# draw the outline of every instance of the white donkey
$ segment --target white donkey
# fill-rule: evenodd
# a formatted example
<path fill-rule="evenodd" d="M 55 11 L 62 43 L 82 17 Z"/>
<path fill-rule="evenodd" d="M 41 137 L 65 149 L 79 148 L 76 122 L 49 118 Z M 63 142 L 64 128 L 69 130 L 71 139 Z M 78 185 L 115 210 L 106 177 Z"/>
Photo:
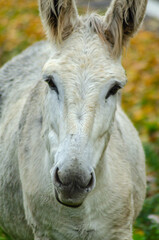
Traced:
<path fill-rule="evenodd" d="M 0 148 L 0 226 L 15 240 L 132 240 L 132 224 L 142 208 L 145 195 L 145 163 L 144 154 L 138 134 L 129 120 L 121 109 L 118 90 L 124 87 L 126 80 L 125 72 L 121 65 L 121 57 L 122 49 L 129 39 L 138 29 L 143 19 L 147 0 L 113 0 L 104 17 L 94 14 L 82 17 L 78 15 L 74 0 L 39 0 L 40 11 L 43 24 L 51 44 L 47 42 L 41 42 L 34 45 L 5 65 L 0 71 L 1 103 Z"/>

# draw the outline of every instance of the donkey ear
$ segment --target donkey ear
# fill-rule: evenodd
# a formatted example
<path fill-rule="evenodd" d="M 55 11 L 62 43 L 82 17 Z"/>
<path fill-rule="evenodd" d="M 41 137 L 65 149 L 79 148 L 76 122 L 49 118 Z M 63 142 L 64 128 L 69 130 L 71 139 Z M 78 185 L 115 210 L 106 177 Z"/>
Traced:
<path fill-rule="evenodd" d="M 49 39 L 55 39 L 55 41 L 60 42 L 65 39 L 70 35 L 73 30 L 75 24 L 77 23 L 78 17 L 77 9 L 74 0 L 38 0 L 39 2 L 39 6 L 41 18 L 43 25 Z"/>
<path fill-rule="evenodd" d="M 134 33 L 136 33 L 144 17 L 145 12 L 147 3 L 147 0 L 113 0 L 105 16 L 105 25 L 104 30 L 105 36 L 108 41 L 111 45 L 113 49 L 113 53 L 116 57 L 120 56 L 122 49 L 123 46 L 128 42 L 129 38 L 133 36 Z"/>

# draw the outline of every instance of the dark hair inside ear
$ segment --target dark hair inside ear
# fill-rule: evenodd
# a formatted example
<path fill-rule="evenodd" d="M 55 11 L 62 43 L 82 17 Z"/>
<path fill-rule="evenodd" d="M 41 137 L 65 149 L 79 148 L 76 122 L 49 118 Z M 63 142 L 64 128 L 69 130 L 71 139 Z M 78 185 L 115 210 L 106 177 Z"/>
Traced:
<path fill-rule="evenodd" d="M 128 11 L 127 16 L 127 18 L 123 20 L 123 34 L 124 34 L 123 38 L 126 38 L 124 37 L 128 38 L 126 36 L 129 36 L 129 38 L 134 31 L 134 14 L 133 12 L 130 8 L 126 11 Z"/>
<path fill-rule="evenodd" d="M 54 41 L 59 44 L 60 43 L 68 37 L 72 32 L 75 26 L 78 21 L 78 12 L 76 7 L 75 0 L 39 0 L 40 13 L 42 21 L 43 24 L 49 40 Z"/>
<path fill-rule="evenodd" d="M 110 49 L 114 57 L 118 57 L 121 55 L 122 49 L 127 43 L 130 37 L 132 37 L 137 31 L 143 19 L 145 13 L 147 2 L 147 0 L 115 0 L 113 1 L 112 1 L 108 10 L 106 13 L 105 22 L 105 37 L 109 44 L 111 48 Z"/>
<path fill-rule="evenodd" d="M 55 15 L 52 10 L 51 8 L 50 11 L 47 18 L 48 18 L 48 23 L 50 26 L 50 27 L 54 29 L 54 32 L 56 28 L 57 30 L 58 22 L 58 21 Z"/>
<path fill-rule="evenodd" d="M 58 8 L 58 6 L 59 0 L 54 0 L 54 13 L 51 7 L 48 15 L 48 22 L 50 26 L 55 33 L 57 33 L 58 23 L 58 19 L 60 12 L 61 11 L 58 11 L 59 6 Z"/>
<path fill-rule="evenodd" d="M 59 14 L 58 9 L 58 4 L 59 0 L 54 0 L 54 6 L 56 14 L 57 18 Z"/>
<path fill-rule="evenodd" d="M 108 42 L 109 42 L 111 47 L 113 48 L 113 47 L 115 43 L 113 35 L 111 32 L 112 31 L 107 31 L 109 30 L 105 31 L 105 37 Z"/>

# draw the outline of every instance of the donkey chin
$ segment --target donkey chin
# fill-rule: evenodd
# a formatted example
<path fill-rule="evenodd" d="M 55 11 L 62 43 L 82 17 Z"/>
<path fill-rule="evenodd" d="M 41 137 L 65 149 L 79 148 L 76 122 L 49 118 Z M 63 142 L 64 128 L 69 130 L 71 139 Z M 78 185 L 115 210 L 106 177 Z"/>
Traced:
<path fill-rule="evenodd" d="M 84 174 L 83 175 L 78 173 L 74 174 L 70 172 L 68 173 L 69 177 L 68 179 L 64 181 L 60 175 L 60 172 L 58 168 L 57 167 L 54 171 L 53 178 L 54 187 L 55 191 L 55 195 L 56 199 L 59 203 L 64 205 L 68 207 L 76 208 L 81 206 L 84 200 L 88 194 L 90 192 L 94 189 L 95 185 L 95 175 L 94 171 L 90 172 L 87 176 Z"/>

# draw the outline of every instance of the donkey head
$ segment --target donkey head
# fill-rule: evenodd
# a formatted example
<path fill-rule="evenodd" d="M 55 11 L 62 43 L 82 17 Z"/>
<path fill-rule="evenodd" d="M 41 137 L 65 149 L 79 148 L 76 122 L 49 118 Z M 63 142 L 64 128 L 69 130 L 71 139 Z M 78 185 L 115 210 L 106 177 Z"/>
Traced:
<path fill-rule="evenodd" d="M 46 90 L 45 113 L 48 129 L 46 139 L 46 143 L 49 154 L 49 159 L 54 163 L 51 171 L 57 200 L 65 205 L 75 207 L 79 206 L 84 200 L 87 195 L 95 186 L 97 176 L 95 173 L 100 162 L 102 162 L 105 150 L 107 146 L 113 127 L 116 109 L 118 104 L 118 91 L 126 84 L 126 79 L 125 72 L 121 65 L 120 60 L 122 49 L 125 45 L 130 37 L 136 32 L 139 27 L 144 15 L 147 0 L 113 0 L 110 6 L 104 17 L 93 14 L 82 17 L 78 15 L 74 0 L 39 0 L 40 11 L 43 24 L 49 39 L 53 47 L 52 56 L 45 65 L 43 71 L 43 80 L 47 83 L 45 86 Z"/>

